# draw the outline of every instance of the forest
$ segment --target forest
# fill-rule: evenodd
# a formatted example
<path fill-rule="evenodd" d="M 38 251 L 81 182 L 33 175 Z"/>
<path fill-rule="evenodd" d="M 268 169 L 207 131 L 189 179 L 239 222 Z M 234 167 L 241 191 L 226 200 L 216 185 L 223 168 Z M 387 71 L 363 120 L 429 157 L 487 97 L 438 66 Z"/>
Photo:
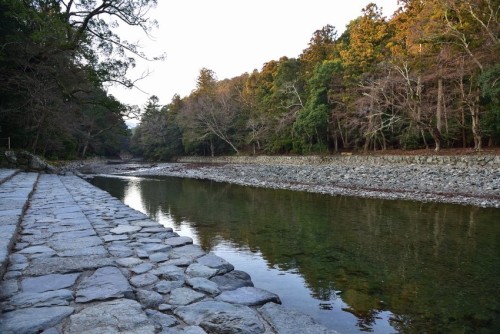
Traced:
<path fill-rule="evenodd" d="M 91 155 L 115 156 L 127 147 L 131 133 L 124 122 L 128 117 L 137 117 L 140 111 L 137 107 L 123 104 L 107 92 L 108 85 L 115 84 L 133 87 L 136 79 L 127 78 L 127 69 L 134 67 L 136 57 L 146 58 L 151 57 L 142 53 L 136 44 L 128 42 L 114 32 L 119 25 L 128 25 L 141 29 L 147 34 L 156 27 L 156 22 L 147 16 L 149 10 L 156 6 L 156 0 L 124 1 L 100 0 L 0 0 L 0 147 L 4 148 L 10 144 L 12 149 L 23 149 L 50 159 L 75 159 Z"/>
<path fill-rule="evenodd" d="M 133 56 L 148 57 L 112 32 L 116 22 L 103 20 L 100 14 L 106 13 L 126 24 L 135 25 L 147 32 L 156 24 L 144 15 L 157 1 L 125 1 L 114 7 L 113 1 L 30 1 L 0 0 L 0 137 L 11 137 L 19 146 L 48 157 L 73 158 L 94 155 L 112 155 L 124 150 L 150 160 L 168 160 L 181 155 L 272 154 L 333 154 L 344 151 L 368 152 L 381 150 L 431 148 L 435 149 L 464 147 L 479 151 L 485 147 L 500 145 L 500 42 L 499 16 L 500 4 L 498 0 L 400 0 L 398 10 L 388 19 L 374 3 L 367 5 L 358 17 L 351 21 L 340 35 L 334 26 L 327 25 L 314 32 L 302 53 L 295 58 L 284 57 L 266 62 L 261 69 L 232 78 L 219 80 L 215 72 L 207 68 L 200 69 L 194 90 L 186 97 L 176 95 L 164 106 L 155 95 L 141 108 L 124 105 L 106 92 L 107 85 L 118 82 L 132 88 L 134 81 L 126 77 L 127 69 L 135 65 Z M 140 115 L 140 124 L 130 132 L 125 125 L 124 118 Z"/>

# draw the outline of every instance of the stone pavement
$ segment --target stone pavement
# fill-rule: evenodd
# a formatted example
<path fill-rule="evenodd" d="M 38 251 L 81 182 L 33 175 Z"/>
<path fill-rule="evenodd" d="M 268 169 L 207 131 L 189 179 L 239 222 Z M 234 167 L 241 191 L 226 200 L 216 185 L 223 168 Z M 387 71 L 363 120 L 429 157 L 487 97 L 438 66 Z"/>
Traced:
<path fill-rule="evenodd" d="M 53 174 L 19 173 L 12 170 L 0 170 L 0 256 L 3 277 L 0 283 L 0 333 L 42 333 L 46 334 L 69 333 L 192 333 L 337 333 L 318 324 L 308 316 L 281 306 L 279 297 L 271 292 L 255 287 L 247 273 L 237 270 L 228 262 L 214 254 L 205 252 L 189 238 L 181 236 L 125 205 L 113 197 L 76 176 L 61 176 Z"/>

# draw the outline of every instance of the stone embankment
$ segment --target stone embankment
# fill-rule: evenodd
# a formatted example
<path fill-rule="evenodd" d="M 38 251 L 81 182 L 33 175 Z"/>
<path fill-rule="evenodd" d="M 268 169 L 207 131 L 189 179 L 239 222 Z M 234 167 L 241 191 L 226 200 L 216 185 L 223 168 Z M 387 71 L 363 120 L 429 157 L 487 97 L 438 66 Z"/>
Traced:
<path fill-rule="evenodd" d="M 249 274 L 237 270 L 225 260 L 194 245 L 191 238 L 181 236 L 125 205 L 105 192 L 94 187 L 80 178 L 72 175 L 39 174 L 0 169 L 0 258 L 2 270 L 0 274 L 0 333 L 7 334 L 36 333 L 52 334 L 63 333 L 177 333 L 181 334 L 222 333 L 336 333 L 312 321 L 310 317 L 281 306 L 279 297 L 271 292 L 254 287 Z"/>
<path fill-rule="evenodd" d="M 250 186 L 296 190 L 328 194 L 387 199 L 400 199 L 427 202 L 439 202 L 500 208 L 500 156 L 493 155 L 489 156 L 358 156 L 307 157 L 218 157 L 214 158 L 192 157 L 181 158 L 178 163 L 106 165 L 100 164 L 84 165 L 85 171 L 91 173 L 109 173 L 142 176 L 156 176 L 160 175 L 204 179 Z"/>

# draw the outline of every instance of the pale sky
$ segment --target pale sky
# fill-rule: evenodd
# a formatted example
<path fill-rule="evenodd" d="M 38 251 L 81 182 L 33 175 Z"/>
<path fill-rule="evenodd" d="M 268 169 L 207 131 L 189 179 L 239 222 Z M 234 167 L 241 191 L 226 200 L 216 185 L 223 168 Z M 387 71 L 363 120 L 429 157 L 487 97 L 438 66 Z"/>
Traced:
<path fill-rule="evenodd" d="M 166 52 L 166 60 L 162 62 L 138 61 L 136 68 L 129 72 L 132 79 L 147 71 L 151 72 L 147 78 L 137 83 L 142 92 L 136 89 L 127 89 L 120 87 L 110 87 L 109 92 L 122 102 L 143 107 L 151 95 L 158 96 L 162 105 L 170 103 L 175 93 L 185 98 L 196 86 L 196 80 L 201 69 L 205 67 L 215 72 L 219 80 L 235 77 L 255 69 L 261 70 L 264 63 L 286 56 L 290 58 L 297 58 L 307 46 L 314 32 L 329 24 L 335 26 L 340 36 L 350 21 L 361 15 L 361 11 L 368 3 L 373 2 L 383 9 L 385 16 L 390 17 L 397 8 L 397 0 L 349 0 L 345 1 L 323 0 L 184 0 L 159 0 L 157 8 L 150 12 L 150 16 L 158 21 L 160 27 L 152 32 L 154 40 L 150 40 L 141 30 L 121 27 L 119 31 L 120 36 L 131 42 L 139 41 L 145 52 L 151 56 Z"/>

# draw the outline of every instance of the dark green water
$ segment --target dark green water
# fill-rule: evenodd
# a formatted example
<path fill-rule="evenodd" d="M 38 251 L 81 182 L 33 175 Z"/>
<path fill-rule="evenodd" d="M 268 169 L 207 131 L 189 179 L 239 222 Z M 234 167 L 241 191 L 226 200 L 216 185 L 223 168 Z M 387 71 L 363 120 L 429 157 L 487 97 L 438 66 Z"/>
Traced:
<path fill-rule="evenodd" d="M 307 193 L 246 187 L 199 180 L 172 178 L 115 178 L 97 177 L 92 183 L 185 236 L 190 236 L 207 251 L 212 251 L 251 275 L 256 286 L 275 292 L 281 297 L 283 304 L 309 314 L 322 324 L 344 333 L 372 332 L 377 333 L 500 333 L 500 210 L 464 206 L 340 197 Z"/>

